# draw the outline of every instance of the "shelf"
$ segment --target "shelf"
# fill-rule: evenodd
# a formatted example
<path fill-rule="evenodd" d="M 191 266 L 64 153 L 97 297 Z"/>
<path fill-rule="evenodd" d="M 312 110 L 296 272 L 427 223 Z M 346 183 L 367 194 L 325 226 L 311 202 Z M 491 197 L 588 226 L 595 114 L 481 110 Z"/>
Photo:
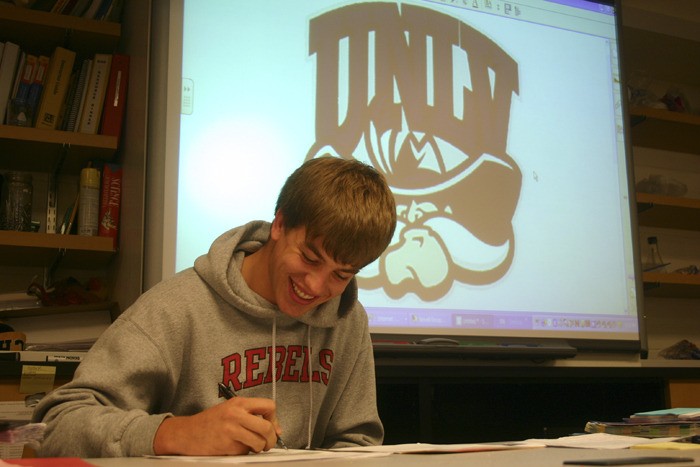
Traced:
<path fill-rule="evenodd" d="M 0 310 L 0 319 L 25 317 L 44 316 L 56 314 L 77 313 L 84 313 L 103 310 L 109 310 L 114 320 L 119 313 L 119 308 L 117 304 L 113 302 L 98 302 L 79 305 L 59 306 L 52 306 L 22 309 Z"/>
<path fill-rule="evenodd" d="M 80 362 L 30 362 L 8 361 L 0 361 L 0 377 L 6 378 L 7 377 L 18 378 L 22 376 L 23 372 L 23 367 L 26 365 L 39 366 L 51 366 L 56 368 L 56 377 L 72 378 Z"/>
<path fill-rule="evenodd" d="M 638 219 L 639 224 L 643 226 L 700 231 L 700 199 L 675 197 L 642 193 L 637 193 Z"/>
<path fill-rule="evenodd" d="M 700 86 L 700 68 L 696 64 L 693 57 L 698 57 L 700 53 L 700 41 L 691 39 L 623 25 L 622 32 L 622 62 L 626 69 L 628 78 L 634 72 L 648 72 L 653 79 L 674 84 Z"/>
<path fill-rule="evenodd" d="M 700 298 L 700 275 L 694 275 L 675 273 L 663 273 L 645 272 L 642 276 L 645 292 L 645 296 L 654 297 L 693 298 Z"/>
<path fill-rule="evenodd" d="M 700 360 L 663 359 L 657 358 L 655 359 L 644 360 L 640 363 L 642 367 L 651 368 L 696 368 L 700 369 Z"/>
<path fill-rule="evenodd" d="M 54 170 L 63 153 L 62 148 L 68 149 L 63 166 L 63 170 L 77 172 L 91 160 L 99 160 L 110 161 L 115 155 L 118 145 L 117 137 L 111 136 L 87 134 L 83 133 L 0 125 L 0 166 L 5 169 L 44 172 L 50 172 Z M 30 154 L 32 157 L 18 157 L 19 154 Z"/>
<path fill-rule="evenodd" d="M 638 146 L 677 152 L 700 154 L 700 139 L 698 135 L 700 131 L 700 115 L 676 112 L 660 109 L 640 107 L 634 107 L 629 110 L 632 121 L 632 142 L 634 146 Z"/>
<path fill-rule="evenodd" d="M 658 32 L 623 26 L 623 62 L 626 66 L 628 78 L 635 72 L 648 72 L 653 80 L 670 85 L 697 87 L 700 83 L 700 68 L 688 65 L 688 58 L 700 54 L 700 42 L 683 37 L 672 36 Z M 643 107 L 632 107 L 629 111 L 632 123 L 631 130 L 633 146 L 697 155 L 700 156 L 700 115 Z M 700 231 L 700 199 L 686 198 L 643 193 L 637 193 L 638 221 L 640 226 Z M 645 272 L 642 277 L 644 285 L 644 295 L 648 297 L 683 298 L 700 298 L 700 275 L 690 275 L 674 273 Z"/>
<path fill-rule="evenodd" d="M 61 46 L 71 49 L 80 55 L 91 54 L 96 50 L 108 53 L 115 51 L 121 37 L 121 27 L 120 23 L 93 20 L 69 15 L 62 15 L 16 7 L 0 4 L 0 27 L 4 40 L 11 40 L 18 43 L 25 49 L 30 50 L 36 54 L 50 55 L 56 46 Z"/>
<path fill-rule="evenodd" d="M 112 239 L 108 237 L 52 234 L 28 232 L 0 231 L 0 265 L 9 266 L 37 266 L 48 267 L 53 261 L 60 250 L 65 250 L 65 255 L 61 262 L 61 267 L 87 269 L 98 269 L 106 266 L 115 253 Z"/>

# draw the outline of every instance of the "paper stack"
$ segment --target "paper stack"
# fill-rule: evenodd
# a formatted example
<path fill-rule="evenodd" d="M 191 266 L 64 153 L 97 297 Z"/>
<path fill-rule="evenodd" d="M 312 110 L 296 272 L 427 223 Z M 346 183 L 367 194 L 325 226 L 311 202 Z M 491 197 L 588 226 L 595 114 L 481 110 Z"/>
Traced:
<path fill-rule="evenodd" d="M 589 433 L 603 433 L 651 438 L 672 437 L 687 437 L 700 435 L 700 408 L 675 408 L 644 412 L 638 412 L 619 422 L 609 422 L 591 421 L 586 424 L 585 431 Z"/>

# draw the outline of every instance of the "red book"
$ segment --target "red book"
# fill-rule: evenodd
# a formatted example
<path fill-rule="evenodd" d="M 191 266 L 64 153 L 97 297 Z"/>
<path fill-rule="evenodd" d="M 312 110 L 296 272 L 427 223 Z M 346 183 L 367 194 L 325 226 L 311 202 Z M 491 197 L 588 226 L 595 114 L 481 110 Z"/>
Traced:
<path fill-rule="evenodd" d="M 94 467 L 94 464 L 89 463 L 79 458 L 62 457 L 64 458 L 32 458 L 10 459 L 4 459 L 1 461 L 5 464 L 38 467 L 46 466 L 55 467 Z"/>
<path fill-rule="evenodd" d="M 106 164 L 103 168 L 101 190 L 98 235 L 112 238 L 115 250 L 118 245 L 118 237 L 122 187 L 123 170 L 119 165 L 113 164 Z"/>
<path fill-rule="evenodd" d="M 127 88 L 129 71 L 129 56 L 121 54 L 113 54 L 109 79 L 106 92 L 100 133 L 106 135 L 115 136 L 119 138 L 124 117 L 127 92 Z"/>

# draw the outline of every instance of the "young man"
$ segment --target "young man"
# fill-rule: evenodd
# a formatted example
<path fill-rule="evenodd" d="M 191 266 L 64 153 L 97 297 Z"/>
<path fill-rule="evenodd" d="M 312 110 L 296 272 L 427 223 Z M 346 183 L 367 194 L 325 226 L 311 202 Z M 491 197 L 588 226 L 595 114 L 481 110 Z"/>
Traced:
<path fill-rule="evenodd" d="M 377 414 L 373 358 L 366 313 L 357 300 L 355 273 L 378 257 L 391 240 L 397 220 L 394 199 L 383 177 L 369 166 L 353 160 L 324 157 L 307 161 L 290 176 L 279 194 L 273 223 L 255 221 L 222 234 L 193 266 L 144 293 L 100 338 L 77 369 L 74 380 L 46 396 L 34 411 L 34 420 L 49 424 L 39 455 L 93 457 L 181 454 L 186 455 L 227 455 L 270 450 L 281 436 L 289 448 L 323 448 L 382 443 L 384 430 Z M 237 396 L 226 400 L 218 388 L 220 382 Z"/>

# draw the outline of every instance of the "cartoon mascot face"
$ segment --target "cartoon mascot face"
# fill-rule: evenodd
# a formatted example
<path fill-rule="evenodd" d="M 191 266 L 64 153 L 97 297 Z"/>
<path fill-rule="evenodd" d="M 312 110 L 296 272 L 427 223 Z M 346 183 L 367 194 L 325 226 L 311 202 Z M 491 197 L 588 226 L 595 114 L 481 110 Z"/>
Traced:
<path fill-rule="evenodd" d="M 512 221 L 520 195 L 521 171 L 506 151 L 512 95 L 518 92 L 518 67 L 511 57 L 487 37 L 455 18 L 427 8 L 391 3 L 364 3 L 336 9 L 313 18 L 310 23 L 310 54 L 315 56 L 317 72 L 316 107 L 316 140 L 307 158 L 329 155 L 366 161 L 386 176 L 397 201 L 398 226 L 393 241 L 378 261 L 357 276 L 361 287 L 370 289 L 381 288 L 393 299 L 412 293 L 426 301 L 441 299 L 456 282 L 477 285 L 494 283 L 508 271 L 514 256 L 514 235 Z"/>

